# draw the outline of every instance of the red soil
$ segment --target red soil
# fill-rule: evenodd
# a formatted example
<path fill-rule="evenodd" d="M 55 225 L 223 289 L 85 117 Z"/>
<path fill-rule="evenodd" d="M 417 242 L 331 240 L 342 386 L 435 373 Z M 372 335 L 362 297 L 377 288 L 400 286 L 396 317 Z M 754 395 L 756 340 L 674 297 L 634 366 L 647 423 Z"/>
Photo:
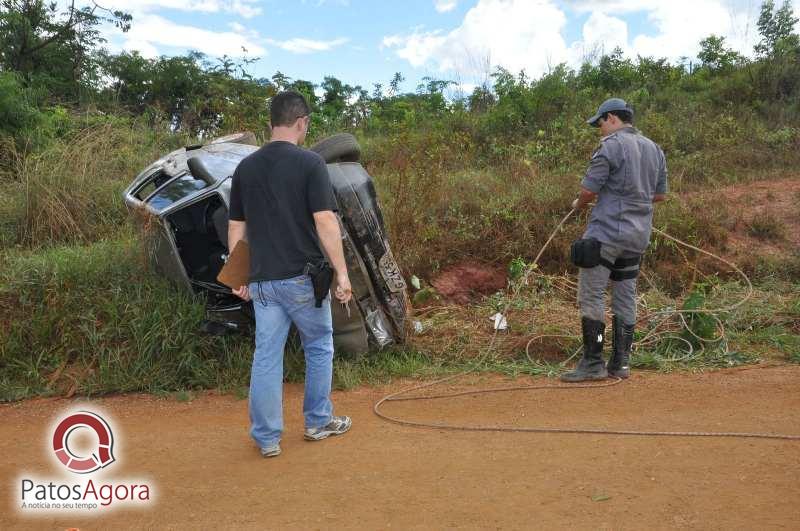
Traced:
<path fill-rule="evenodd" d="M 446 299 L 459 304 L 466 304 L 481 295 L 488 295 L 505 288 L 507 279 L 505 271 L 501 268 L 476 262 L 463 262 L 446 269 L 431 282 L 437 293 Z"/>

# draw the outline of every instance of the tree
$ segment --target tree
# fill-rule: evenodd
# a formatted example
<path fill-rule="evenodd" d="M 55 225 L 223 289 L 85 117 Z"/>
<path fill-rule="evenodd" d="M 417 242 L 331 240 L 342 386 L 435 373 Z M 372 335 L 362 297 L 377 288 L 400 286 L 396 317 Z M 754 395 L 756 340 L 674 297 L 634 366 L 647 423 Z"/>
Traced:
<path fill-rule="evenodd" d="M 74 95 L 82 85 L 93 82 L 94 52 L 97 46 L 105 41 L 100 35 L 98 28 L 101 23 L 111 23 L 124 32 L 130 28 L 132 17 L 126 13 L 103 8 L 96 4 L 80 8 L 75 7 L 75 0 L 71 1 L 61 13 L 56 2 L 45 5 L 43 0 L 0 0 L 0 65 L 3 69 L 18 72 L 27 85 L 39 83 L 57 95 Z"/>
<path fill-rule="evenodd" d="M 400 72 L 396 72 L 393 77 L 393 78 L 390 82 L 389 87 L 390 87 L 389 91 L 389 95 L 392 96 L 398 95 L 400 91 L 400 84 L 404 82 L 405 79 Z"/>
<path fill-rule="evenodd" d="M 98 57 L 99 62 L 110 83 L 106 90 L 110 100 L 136 112 L 141 112 L 145 106 L 152 104 L 153 96 L 153 82 L 155 71 L 155 61 L 141 56 L 138 51 L 124 52 L 113 56 L 102 50 Z"/>
<path fill-rule="evenodd" d="M 728 70 L 735 65 L 741 60 L 741 56 L 735 51 L 725 47 L 725 37 L 712 35 L 700 41 L 700 50 L 698 57 L 704 66 L 713 71 Z"/>
<path fill-rule="evenodd" d="M 278 70 L 272 77 L 272 82 L 275 86 L 278 91 L 282 91 L 287 89 L 291 83 L 291 78 L 290 78 Z"/>
<path fill-rule="evenodd" d="M 469 110 L 472 112 L 486 112 L 495 104 L 496 99 L 489 87 L 483 85 L 479 86 L 476 86 L 469 97 L 468 104 Z"/>
<path fill-rule="evenodd" d="M 329 121 L 333 121 L 342 116 L 348 104 L 348 101 L 353 94 L 354 90 L 351 86 L 343 83 L 337 78 L 330 76 L 325 76 L 321 86 L 324 92 L 322 99 L 322 112 Z"/>
<path fill-rule="evenodd" d="M 762 57 L 773 57 L 790 53 L 800 53 L 800 37 L 794 31 L 794 27 L 798 20 L 794 15 L 790 2 L 785 0 L 782 6 L 775 11 L 774 0 L 766 0 L 762 5 L 757 26 L 762 39 L 754 48 L 757 54 Z"/>
<path fill-rule="evenodd" d="M 36 105 L 35 96 L 29 89 L 25 89 L 20 83 L 17 75 L 12 72 L 0 72 L 0 135 L 8 135 L 18 140 L 22 140 L 33 133 L 41 124 L 43 117 Z"/>
<path fill-rule="evenodd" d="M 317 112 L 319 108 L 319 100 L 315 94 L 316 85 L 310 81 L 297 79 L 285 88 L 296 91 L 303 95 L 313 112 Z"/>
<path fill-rule="evenodd" d="M 779 116 L 783 115 L 783 111 L 777 111 L 780 106 L 785 106 L 784 101 L 795 102 L 800 91 L 800 38 L 794 31 L 794 26 L 798 22 L 788 1 L 784 2 L 781 8 L 776 10 L 773 0 L 767 0 L 762 4 L 757 26 L 762 39 L 754 48 L 760 59 L 755 72 L 759 92 L 764 101 L 774 103 L 776 107 L 773 113 Z M 765 103 L 765 109 L 772 104 Z"/>
<path fill-rule="evenodd" d="M 596 66 L 587 62 L 582 65 L 578 78 L 580 84 L 584 86 L 603 89 L 606 93 L 617 93 L 636 84 L 637 72 L 635 67 L 631 60 L 624 57 L 623 49 L 617 47 L 609 54 L 602 55 Z"/>

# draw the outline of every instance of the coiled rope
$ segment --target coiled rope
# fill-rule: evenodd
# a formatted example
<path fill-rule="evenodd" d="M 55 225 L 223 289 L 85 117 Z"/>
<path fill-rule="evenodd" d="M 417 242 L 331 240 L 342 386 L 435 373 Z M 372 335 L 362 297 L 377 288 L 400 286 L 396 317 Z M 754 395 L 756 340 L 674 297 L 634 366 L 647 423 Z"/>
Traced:
<path fill-rule="evenodd" d="M 374 404 L 373 411 L 380 419 L 406 427 L 469 432 L 509 432 L 606 435 L 625 436 L 747 438 L 800 441 L 800 435 L 775 433 L 633 430 L 574 427 L 570 428 L 546 427 L 526 427 L 490 425 L 456 424 L 415 421 L 389 415 L 381 411 L 381 406 L 388 402 L 437 400 L 472 395 L 533 390 L 566 390 L 603 388 L 618 385 L 622 380 L 618 378 L 598 384 L 542 385 L 520 385 L 479 389 L 431 395 L 403 396 L 414 392 L 434 387 L 460 378 L 475 372 L 479 366 L 493 351 L 499 327 L 495 327 L 489 343 L 467 369 L 459 373 L 398 391 L 385 396 Z M 658 229 L 652 228 L 656 232 L 678 244 L 716 259 L 731 267 L 744 279 L 747 287 L 746 295 L 735 304 L 719 309 L 664 310 L 650 314 L 664 316 L 661 322 L 637 343 L 641 344 L 656 337 L 655 331 L 671 317 L 678 317 L 689 332 L 699 340 L 704 342 L 724 340 L 724 328 L 716 313 L 734 310 L 744 304 L 752 297 L 753 289 L 751 281 L 741 269 L 731 262 L 710 252 L 682 241 Z M 526 268 L 521 280 L 512 286 L 512 292 L 500 313 L 505 316 L 520 290 L 537 266 L 539 259 L 566 222 L 575 213 L 573 208 L 557 225 L 533 261 Z M 685 320 L 685 314 L 709 314 L 717 321 L 720 336 L 711 340 L 697 336 Z M 526 346 L 526 354 L 530 360 L 528 349 L 533 341 L 546 337 L 576 337 L 564 335 L 539 335 L 530 339 Z M 684 340 L 692 348 L 690 342 L 677 336 L 662 335 L 662 339 L 668 337 Z M 564 364 L 578 352 L 563 362 Z"/>

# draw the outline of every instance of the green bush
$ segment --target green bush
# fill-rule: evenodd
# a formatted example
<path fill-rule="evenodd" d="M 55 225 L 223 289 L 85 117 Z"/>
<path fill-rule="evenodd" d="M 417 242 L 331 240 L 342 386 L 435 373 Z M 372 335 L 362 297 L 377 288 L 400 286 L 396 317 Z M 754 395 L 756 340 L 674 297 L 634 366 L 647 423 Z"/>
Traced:
<path fill-rule="evenodd" d="M 32 91 L 27 91 L 16 75 L 12 72 L 0 72 L 0 134 L 7 135 L 19 141 L 23 141 L 35 134 L 37 129 L 45 122 L 45 116 L 39 109 Z"/>

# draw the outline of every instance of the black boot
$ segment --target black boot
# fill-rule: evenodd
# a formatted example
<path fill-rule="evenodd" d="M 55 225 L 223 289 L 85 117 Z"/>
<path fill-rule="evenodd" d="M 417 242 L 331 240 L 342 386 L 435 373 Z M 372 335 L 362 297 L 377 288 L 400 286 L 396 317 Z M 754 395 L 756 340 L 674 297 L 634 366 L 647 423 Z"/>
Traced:
<path fill-rule="evenodd" d="M 607 366 L 607 371 L 610 376 L 624 379 L 629 377 L 630 373 L 630 355 L 633 341 L 634 329 L 634 325 L 625 325 L 620 318 L 615 315 L 612 322 L 612 337 L 613 351 Z"/>
<path fill-rule="evenodd" d="M 577 382 L 606 379 L 608 375 L 602 356 L 605 328 L 605 323 L 601 321 L 596 321 L 583 316 L 582 321 L 583 349 L 583 354 L 576 368 L 572 371 L 562 374 L 560 380 L 566 382 Z"/>

